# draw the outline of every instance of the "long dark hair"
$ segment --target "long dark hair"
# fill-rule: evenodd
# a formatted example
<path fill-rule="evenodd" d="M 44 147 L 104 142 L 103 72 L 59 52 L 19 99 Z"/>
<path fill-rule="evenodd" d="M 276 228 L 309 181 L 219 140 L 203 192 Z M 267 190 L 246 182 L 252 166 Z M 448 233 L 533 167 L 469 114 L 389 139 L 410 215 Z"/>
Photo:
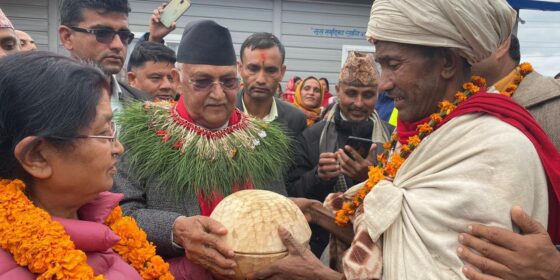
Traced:
<path fill-rule="evenodd" d="M 21 167 L 14 153 L 16 145 L 24 138 L 30 136 L 36 136 L 47 140 L 58 148 L 70 147 L 72 143 L 71 138 L 78 135 L 79 130 L 90 125 L 96 116 L 96 107 L 102 95 L 102 88 L 109 90 L 109 84 L 101 70 L 70 58 L 47 52 L 23 52 L 7 56 L 0 60 L 0 178 L 7 179 L 21 178 L 25 180 L 27 176 Z M 50 137 L 61 137 L 56 139 Z"/>
<path fill-rule="evenodd" d="M 324 90 L 325 92 L 328 91 L 329 87 L 330 89 L 330 84 L 327 78 L 323 77 L 318 80 L 320 81 L 324 81 L 326 85 L 326 88 Z"/>

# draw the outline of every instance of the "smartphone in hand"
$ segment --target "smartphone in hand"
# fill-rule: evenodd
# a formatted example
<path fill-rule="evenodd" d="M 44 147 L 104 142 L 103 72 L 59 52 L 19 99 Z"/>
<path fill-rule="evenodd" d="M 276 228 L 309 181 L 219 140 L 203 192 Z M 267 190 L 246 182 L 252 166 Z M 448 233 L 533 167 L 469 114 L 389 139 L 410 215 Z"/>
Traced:
<path fill-rule="evenodd" d="M 165 7 L 161 15 L 160 22 L 169 29 L 174 22 L 175 22 L 188 10 L 191 5 L 191 0 L 171 0 Z"/>
<path fill-rule="evenodd" d="M 364 159 L 367 158 L 372 144 L 374 143 L 371 139 L 349 136 L 345 144 L 351 147 L 359 153 Z M 351 157 L 352 158 L 351 154 L 346 153 Z"/>

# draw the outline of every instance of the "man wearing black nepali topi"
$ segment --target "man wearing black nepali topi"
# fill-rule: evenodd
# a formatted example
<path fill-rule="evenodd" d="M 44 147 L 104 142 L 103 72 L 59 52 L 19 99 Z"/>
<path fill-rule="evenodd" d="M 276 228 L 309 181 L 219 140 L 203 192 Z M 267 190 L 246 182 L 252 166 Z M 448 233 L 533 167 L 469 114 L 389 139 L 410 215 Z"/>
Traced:
<path fill-rule="evenodd" d="M 235 98 L 239 88 L 235 54 L 229 30 L 209 19 L 189 23 L 185 28 L 178 52 L 176 68 L 173 73 L 173 78 L 178 81 L 178 92 L 182 95 L 178 102 L 169 101 L 138 103 L 126 108 L 118 120 L 121 125 L 120 139 L 127 149 L 117 175 L 114 190 L 126 194 L 122 206 L 125 213 L 134 217 L 157 246 L 158 253 L 167 258 L 186 255 L 189 260 L 201 266 L 218 278 L 226 278 L 234 275 L 234 252 L 219 238 L 228 232 L 221 224 L 208 217 L 222 198 L 238 190 L 256 188 L 286 194 L 284 185 L 280 183 L 283 170 L 288 161 L 289 141 L 279 127 L 247 116 L 235 108 Z M 198 274 L 191 279 L 203 279 Z"/>

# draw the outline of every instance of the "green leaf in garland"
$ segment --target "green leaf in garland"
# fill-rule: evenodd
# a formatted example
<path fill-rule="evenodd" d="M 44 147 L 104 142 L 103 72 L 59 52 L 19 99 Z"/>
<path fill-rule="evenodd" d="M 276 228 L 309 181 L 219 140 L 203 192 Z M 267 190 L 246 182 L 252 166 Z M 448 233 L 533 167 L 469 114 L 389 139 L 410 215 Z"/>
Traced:
<path fill-rule="evenodd" d="M 290 162 L 291 146 L 290 140 L 278 125 L 247 117 L 244 126 L 218 138 L 205 137 L 177 122 L 172 118 L 173 103 L 165 102 L 136 102 L 126 107 L 117 117 L 120 128 L 119 139 L 126 148 L 125 155 L 130 167 L 129 172 L 139 180 L 152 180 L 156 178 L 160 186 L 178 197 L 193 196 L 201 192 L 206 196 L 218 191 L 225 195 L 231 194 L 234 184 L 243 185 L 250 180 L 256 188 L 273 181 L 281 179 L 286 167 Z"/>

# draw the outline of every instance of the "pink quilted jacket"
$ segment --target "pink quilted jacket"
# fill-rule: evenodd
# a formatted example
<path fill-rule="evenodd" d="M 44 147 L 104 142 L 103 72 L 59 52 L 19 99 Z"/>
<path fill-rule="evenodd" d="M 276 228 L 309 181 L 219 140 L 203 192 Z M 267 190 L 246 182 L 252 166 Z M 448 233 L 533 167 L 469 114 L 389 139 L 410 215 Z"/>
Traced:
<path fill-rule="evenodd" d="M 72 220 L 53 217 L 54 220 L 62 224 L 77 248 L 85 252 L 87 256 L 87 262 L 94 270 L 95 275 L 102 274 L 109 280 L 132 279 L 142 279 L 136 270 L 130 266 L 116 253 L 111 248 L 120 238 L 106 226 L 102 224 L 104 220 L 123 197 L 123 195 L 108 192 L 104 192 L 99 195 L 97 199 L 79 209 L 79 215 L 82 220 Z M 0 249 L 0 280 L 16 279 L 20 280 L 31 279 L 36 279 L 37 275 L 31 273 L 27 269 L 16 264 L 13 259 L 12 255 L 8 252 Z M 170 261 L 171 271 L 177 279 L 212 279 L 210 275 L 201 268 L 183 258 Z"/>

